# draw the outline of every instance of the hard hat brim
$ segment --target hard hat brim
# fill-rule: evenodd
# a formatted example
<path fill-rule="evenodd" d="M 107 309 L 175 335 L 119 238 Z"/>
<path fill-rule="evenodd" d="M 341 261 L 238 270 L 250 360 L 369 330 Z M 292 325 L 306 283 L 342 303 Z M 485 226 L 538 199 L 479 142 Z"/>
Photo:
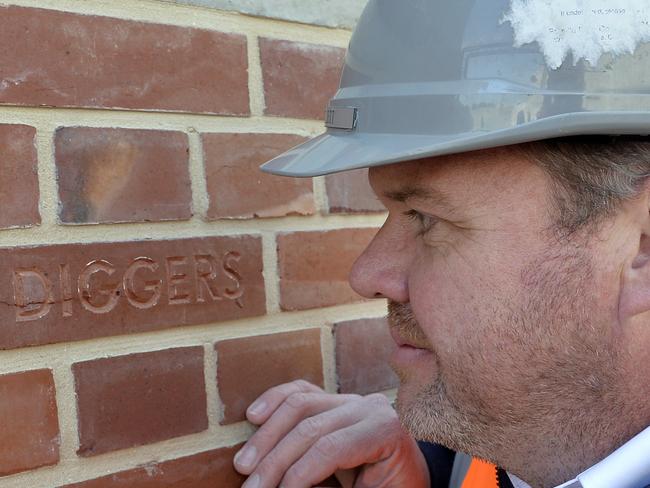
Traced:
<path fill-rule="evenodd" d="M 650 131 L 650 112 L 582 112 L 557 115 L 507 129 L 487 132 L 475 132 L 445 135 L 375 134 L 338 130 L 330 130 L 284 153 L 261 166 L 262 171 L 277 175 L 299 177 L 310 177 L 413 160 L 552 138 L 576 135 L 648 135 Z"/>

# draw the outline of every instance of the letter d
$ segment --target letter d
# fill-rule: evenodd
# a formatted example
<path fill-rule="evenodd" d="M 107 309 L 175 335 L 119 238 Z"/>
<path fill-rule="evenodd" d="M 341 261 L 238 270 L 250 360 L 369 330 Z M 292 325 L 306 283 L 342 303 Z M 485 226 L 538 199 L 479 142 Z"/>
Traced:
<path fill-rule="evenodd" d="M 16 321 L 19 322 L 37 320 L 46 316 L 49 312 L 53 303 L 52 294 L 52 286 L 50 281 L 41 271 L 36 268 L 26 269 L 15 269 L 13 276 L 14 296 L 16 307 Z"/>

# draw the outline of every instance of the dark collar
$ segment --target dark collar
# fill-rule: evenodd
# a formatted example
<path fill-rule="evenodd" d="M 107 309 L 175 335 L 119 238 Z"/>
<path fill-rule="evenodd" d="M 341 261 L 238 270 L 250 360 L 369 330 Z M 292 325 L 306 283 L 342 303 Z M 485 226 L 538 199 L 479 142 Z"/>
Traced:
<path fill-rule="evenodd" d="M 514 488 L 514 487 L 511 482 L 510 479 L 505 471 L 501 469 L 497 469 L 497 476 L 498 484 L 499 488 Z"/>

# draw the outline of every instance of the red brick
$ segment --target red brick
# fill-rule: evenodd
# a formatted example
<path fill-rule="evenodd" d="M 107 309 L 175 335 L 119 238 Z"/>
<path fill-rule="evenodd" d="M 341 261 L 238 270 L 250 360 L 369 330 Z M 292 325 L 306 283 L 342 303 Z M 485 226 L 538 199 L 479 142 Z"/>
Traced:
<path fill-rule="evenodd" d="M 354 262 L 376 234 L 377 228 L 346 229 L 323 232 L 301 232 L 278 235 L 278 250 L 281 306 L 283 310 L 302 310 L 360 301 L 361 297 L 353 291 L 348 282 L 348 276 Z"/>
<path fill-rule="evenodd" d="M 387 320 L 383 319 L 366 319 L 342 322 L 335 325 L 336 360 L 337 372 L 340 393 L 349 393 L 366 394 L 384 391 L 398 386 L 398 379 L 388 364 L 391 352 L 396 348 L 395 344 L 390 335 Z"/>
<path fill-rule="evenodd" d="M 371 188 L 368 181 L 368 169 L 350 171 L 329 175 L 325 179 L 330 213 L 373 213 L 384 212 L 387 210 L 374 193 Z"/>
<path fill-rule="evenodd" d="M 242 444 L 231 447 L 223 448 L 164 462 L 155 463 L 92 480 L 68 485 L 61 488 L 161 488 L 165 487 L 182 488 L 240 488 L 246 478 L 234 470 L 232 463 L 235 454 L 241 448 Z"/>
<path fill-rule="evenodd" d="M 60 216 L 63 223 L 101 223 L 176 220 L 188 219 L 192 216 L 191 203 L 192 198 L 189 170 L 189 149 L 187 136 L 180 132 L 144 130 L 70 127 L 59 129 L 55 138 L 59 191 L 61 203 Z"/>
<path fill-rule="evenodd" d="M 148 331 L 174 327 L 202 324 L 262 315 L 266 312 L 265 301 L 261 239 L 254 236 L 235 236 L 153 241 L 77 244 L 11 248 L 0 248 L 0 302 L 12 305 L 0 307 L 0 349 L 4 349 Z"/>
<path fill-rule="evenodd" d="M 344 49 L 328 46 L 262 38 L 260 42 L 260 51 L 263 73 L 266 108 L 266 114 L 270 115 L 322 120 L 329 101 L 338 89 L 345 53 Z"/>
<path fill-rule="evenodd" d="M 55 390 L 52 374 L 50 370 L 38 370 L 0 376 L 0 443 L 0 477 L 44 466 L 57 464 L 59 460 L 59 432 Z"/>
<path fill-rule="evenodd" d="M 219 341 L 215 346 L 217 354 L 217 380 L 220 397 L 224 405 L 224 416 L 222 424 L 231 424 L 245 419 L 245 410 L 258 396 L 271 387 L 298 379 L 304 379 L 314 384 L 323 385 L 323 370 L 319 328 L 300 331 Z"/>
<path fill-rule="evenodd" d="M 259 165 L 306 140 L 301 136 L 283 134 L 204 134 L 203 139 L 207 183 L 210 200 L 210 206 L 207 215 L 209 219 L 265 217 L 279 217 L 289 215 L 309 215 L 315 212 L 312 179 L 289 178 L 267 174 L 260 171 Z"/>
<path fill-rule="evenodd" d="M 0 8 L 0 65 L 2 69 L 2 82 L 0 86 L 0 104 L 40 106 L 117 108 L 242 115 L 249 114 L 246 40 L 244 36 L 205 30 L 32 8 L 10 6 Z M 22 39 L 30 42 L 16 42 Z"/>
<path fill-rule="evenodd" d="M 208 426 L 202 346 L 175 349 L 88 361 L 73 365 L 78 403 L 80 447 L 78 453 L 82 456 L 91 456 L 120 449 L 148 444 L 205 430 Z"/>
<path fill-rule="evenodd" d="M 40 223 L 39 205 L 39 189 L 37 171 L 37 160 L 35 144 L 35 128 L 22 125 L 4 125 L 0 126 L 0 210 L 0 228 L 33 226 Z"/>

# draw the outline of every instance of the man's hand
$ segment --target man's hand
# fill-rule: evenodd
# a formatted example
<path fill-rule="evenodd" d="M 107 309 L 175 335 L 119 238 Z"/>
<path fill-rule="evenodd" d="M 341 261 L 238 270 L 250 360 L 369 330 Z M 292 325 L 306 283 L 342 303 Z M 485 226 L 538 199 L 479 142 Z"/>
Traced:
<path fill-rule="evenodd" d="M 309 488 L 335 473 L 345 488 L 396 487 L 429 488 L 429 475 L 425 460 L 416 443 L 401 427 L 396 413 L 386 398 L 379 394 L 366 396 L 329 394 L 307 382 L 299 380 L 272 388 L 259 397 L 247 410 L 247 419 L 260 427 L 235 457 L 234 466 L 241 474 L 250 475 L 243 488 Z"/>

